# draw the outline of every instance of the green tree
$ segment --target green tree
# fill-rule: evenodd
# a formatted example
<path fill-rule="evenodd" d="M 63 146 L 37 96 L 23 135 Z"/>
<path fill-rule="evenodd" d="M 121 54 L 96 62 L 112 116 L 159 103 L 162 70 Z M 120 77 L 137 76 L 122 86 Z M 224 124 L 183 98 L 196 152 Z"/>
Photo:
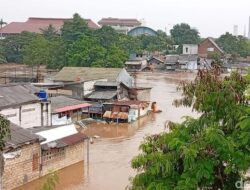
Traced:
<path fill-rule="evenodd" d="M 132 181 L 132 189 L 169 190 L 184 190 L 209 189 L 217 190 L 218 189 L 232 190 L 236 189 L 235 182 L 243 178 L 245 173 L 250 168 L 250 151 L 249 147 L 250 141 L 249 133 L 250 127 L 250 109 L 245 103 L 244 96 L 244 92 L 248 84 L 238 73 L 234 73 L 223 80 L 218 78 L 209 72 L 201 71 L 193 83 L 183 83 L 180 88 L 183 93 L 183 98 L 175 101 L 175 105 L 192 106 L 195 111 L 199 112 L 201 116 L 197 119 L 187 117 L 183 123 L 169 123 L 170 132 L 147 137 L 144 142 L 140 147 L 142 153 L 133 159 L 132 166 L 139 172 Z"/>
<path fill-rule="evenodd" d="M 83 34 L 85 35 L 90 34 L 90 30 L 86 22 L 80 15 L 76 13 L 76 14 L 73 15 L 73 19 L 66 21 L 65 21 L 63 26 L 61 30 L 61 35 L 65 42 L 72 43 L 75 41 L 77 41 Z"/>
<path fill-rule="evenodd" d="M 239 55 L 245 57 L 249 55 L 250 55 L 250 41 L 246 38 L 242 36 L 237 36 L 239 37 L 234 36 L 231 34 L 227 32 L 219 37 L 216 41 L 220 47 L 222 47 L 225 52 L 229 54 L 235 55 Z"/>
<path fill-rule="evenodd" d="M 42 186 L 41 190 L 53 190 L 55 189 L 57 184 L 59 183 L 59 179 L 58 174 L 57 172 L 50 172 L 45 178 L 45 180 Z"/>
<path fill-rule="evenodd" d="M 43 29 L 41 29 L 43 35 L 46 39 L 51 40 L 59 36 L 59 34 L 57 30 L 50 24 L 47 28 Z"/>
<path fill-rule="evenodd" d="M 67 60 L 67 64 L 71 65 L 72 66 L 76 66 L 91 67 L 92 64 L 98 61 L 100 64 L 100 61 L 105 59 L 105 57 L 106 49 L 99 45 L 98 40 L 94 38 L 90 38 L 89 36 L 83 35 L 79 40 L 70 45 L 66 54 Z"/>
<path fill-rule="evenodd" d="M 55 68 L 53 69 L 62 68 L 66 63 L 66 59 L 65 54 L 66 50 L 63 41 L 59 38 L 55 38 L 47 39 L 42 36 L 37 36 L 28 44 L 23 48 L 22 52 L 24 59 L 24 63 L 34 66 L 35 65 L 39 67 L 41 65 L 45 65 L 49 68 Z"/>
<path fill-rule="evenodd" d="M 22 63 L 23 63 L 23 59 L 22 48 L 35 38 L 35 37 L 39 35 L 37 34 L 27 32 L 23 32 L 20 34 L 7 36 L 3 41 L 3 46 L 5 58 L 6 58 L 7 62 Z"/>
<path fill-rule="evenodd" d="M 181 23 L 174 26 L 172 30 L 171 28 L 170 34 L 171 32 L 171 37 L 176 45 L 191 44 L 198 44 L 200 40 L 199 32 L 195 29 L 192 29 L 189 25 L 185 23 Z"/>
<path fill-rule="evenodd" d="M 2 176 L 4 168 L 3 169 L 4 164 L 4 160 L 2 152 L 5 146 L 5 143 L 6 139 L 10 137 L 10 122 L 1 115 L 0 116 L 0 177 Z"/>

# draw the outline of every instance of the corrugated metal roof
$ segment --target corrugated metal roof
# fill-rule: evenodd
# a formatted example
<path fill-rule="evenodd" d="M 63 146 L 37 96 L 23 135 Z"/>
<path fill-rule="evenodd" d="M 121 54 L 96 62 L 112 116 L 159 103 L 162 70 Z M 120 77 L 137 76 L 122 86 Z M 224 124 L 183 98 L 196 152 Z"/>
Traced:
<path fill-rule="evenodd" d="M 70 109 L 69 105 L 70 106 L 81 105 L 86 103 L 86 102 L 75 99 L 69 97 L 63 96 L 58 96 L 54 97 L 51 97 L 51 107 L 52 113 L 57 113 L 59 109 L 65 108 Z M 83 105 L 84 107 L 86 106 L 84 105 Z M 76 109 L 78 109 L 77 107 Z"/>
<path fill-rule="evenodd" d="M 68 111 L 76 110 L 82 108 L 91 106 L 91 104 L 87 103 L 83 103 L 81 104 L 75 105 L 67 106 L 53 110 L 53 112 L 58 113 L 60 113 Z"/>
<path fill-rule="evenodd" d="M 15 148 L 19 146 L 21 146 L 27 143 L 38 142 L 44 139 L 35 134 L 30 131 L 20 127 L 12 123 L 10 123 L 10 127 L 11 137 L 7 139 L 6 140 L 6 145 L 4 149 L 6 150 L 10 148 Z"/>
<path fill-rule="evenodd" d="M 35 87 L 33 88 L 27 85 L 12 85 L 8 86 L 0 86 L 0 109 L 8 108 L 9 107 L 24 104 L 32 102 L 39 102 L 39 98 L 37 96 L 33 95 Z"/>
<path fill-rule="evenodd" d="M 119 74 L 123 69 L 119 68 L 103 68 L 85 67 L 65 67 L 55 76 L 54 80 L 57 81 L 66 81 L 64 82 L 77 81 L 79 78 L 81 82 L 82 81 L 86 81 L 102 79 L 106 79 L 110 81 L 116 81 L 117 78 Z"/>
<path fill-rule="evenodd" d="M 98 86 L 100 86 L 107 87 L 105 86 L 110 87 L 116 87 L 120 84 L 118 82 L 112 81 L 98 81 L 93 85 Z"/>
<path fill-rule="evenodd" d="M 50 129 L 49 128 L 42 131 L 36 132 L 37 135 L 41 136 L 47 140 L 43 142 L 40 144 L 45 144 L 51 142 L 53 142 L 59 139 L 61 139 L 68 136 L 78 133 L 78 131 L 76 129 L 74 124 L 69 124 L 71 125 L 65 125 Z"/>
<path fill-rule="evenodd" d="M 106 111 L 103 116 L 104 118 L 117 119 L 128 119 L 128 113 L 126 112 L 117 112 L 119 113 L 116 112 Z"/>
<path fill-rule="evenodd" d="M 117 92 L 115 91 L 94 91 L 94 92 L 90 94 L 87 98 L 89 99 L 102 100 L 109 100 L 113 98 L 117 95 Z"/>
<path fill-rule="evenodd" d="M 177 63 L 179 58 L 179 55 L 168 55 L 167 54 L 165 63 Z"/>

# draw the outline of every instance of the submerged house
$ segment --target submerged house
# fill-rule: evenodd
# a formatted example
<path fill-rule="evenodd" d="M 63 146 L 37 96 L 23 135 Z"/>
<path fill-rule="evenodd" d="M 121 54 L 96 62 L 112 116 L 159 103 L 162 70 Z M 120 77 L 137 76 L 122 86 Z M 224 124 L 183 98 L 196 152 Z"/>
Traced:
<path fill-rule="evenodd" d="M 198 55 L 180 55 L 178 60 L 179 66 L 178 70 L 179 69 L 184 70 L 195 70 L 197 69 L 198 61 Z"/>
<path fill-rule="evenodd" d="M 148 66 L 154 70 L 165 70 L 164 60 L 161 59 L 161 58 L 155 56 L 151 57 L 148 61 Z"/>
<path fill-rule="evenodd" d="M 68 124 L 83 119 L 82 110 L 83 108 L 87 108 L 92 105 L 89 103 L 74 99 L 69 97 L 63 96 L 57 96 L 55 97 L 51 97 L 51 103 L 52 121 L 52 125 L 57 125 Z"/>
<path fill-rule="evenodd" d="M 132 87 L 134 82 L 134 78 L 130 76 L 125 69 L 117 68 L 101 68 L 79 67 L 65 67 L 54 77 L 54 82 L 60 82 L 64 84 L 64 85 L 63 89 L 72 91 L 72 94 L 73 98 L 80 99 L 84 99 L 89 97 L 89 95 L 95 91 L 95 86 L 96 82 L 100 81 L 109 82 L 113 82 L 122 83 L 128 87 Z"/>
<path fill-rule="evenodd" d="M 44 127 L 24 129 L 12 123 L 10 127 L 12 137 L 6 140 L 6 145 L 3 151 L 3 164 L 0 168 L 2 170 L 0 173 L 1 184 L 2 190 L 8 190 L 16 188 L 41 177 L 49 173 L 49 172 L 58 170 L 79 162 L 84 159 L 84 141 L 87 137 L 83 134 L 77 132 L 74 125 L 51 127 Z"/>
<path fill-rule="evenodd" d="M 128 99 L 129 95 L 129 89 L 131 89 L 121 82 L 111 81 L 97 81 L 94 85 L 94 91 L 88 96 L 86 96 L 87 101 L 88 100 L 100 102 L 108 101 L 112 101 L 124 99 Z"/>
<path fill-rule="evenodd" d="M 136 57 L 136 58 L 129 59 L 129 60 L 125 62 L 125 67 L 128 72 L 132 72 L 141 71 L 146 67 L 147 67 L 147 60 L 144 58 L 140 57 Z"/>
<path fill-rule="evenodd" d="M 14 84 L 12 85 L 8 85 L 0 86 L 0 114 L 4 116 L 13 123 L 24 128 L 29 128 L 34 126 L 38 126 L 51 125 L 50 100 L 49 102 L 46 98 L 44 99 L 39 98 L 37 95 L 39 93 L 39 89 L 31 85 L 25 84 Z"/>
<path fill-rule="evenodd" d="M 108 103 L 104 105 L 106 111 L 105 112 L 103 116 L 103 118 L 105 118 L 108 120 L 119 122 L 119 121 L 128 122 L 134 121 L 141 117 L 145 116 L 150 110 L 149 102 L 143 101 L 116 101 L 118 102 Z"/>
<path fill-rule="evenodd" d="M 178 65 L 179 55 L 167 55 L 166 58 L 165 62 L 166 70 L 173 70 L 177 69 Z"/>
<path fill-rule="evenodd" d="M 210 55 L 215 53 L 221 56 L 225 55 L 224 54 L 224 52 L 214 40 L 215 39 L 209 38 L 208 38 L 204 40 L 198 45 L 198 56 L 202 58 L 209 58 Z"/>

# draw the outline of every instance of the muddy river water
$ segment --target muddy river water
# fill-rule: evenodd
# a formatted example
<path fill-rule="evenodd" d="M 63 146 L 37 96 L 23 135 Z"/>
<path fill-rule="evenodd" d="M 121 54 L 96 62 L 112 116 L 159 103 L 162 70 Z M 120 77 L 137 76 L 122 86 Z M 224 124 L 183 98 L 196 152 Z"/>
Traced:
<path fill-rule="evenodd" d="M 135 175 L 136 173 L 131 167 L 130 160 L 139 153 L 138 147 L 146 135 L 161 133 L 167 130 L 165 127 L 165 122 L 169 120 L 171 121 L 180 122 L 183 116 L 196 116 L 197 114 L 191 111 L 191 108 L 181 107 L 177 108 L 172 105 L 173 100 L 180 97 L 181 93 L 176 91 L 176 86 L 179 84 L 180 80 L 190 80 L 195 76 L 189 73 L 169 74 L 163 74 L 151 73 L 149 74 L 140 74 L 136 79 L 138 83 L 150 85 L 152 87 L 151 96 L 151 100 L 157 102 L 158 108 L 162 110 L 163 113 L 151 114 L 131 124 L 110 124 L 97 124 L 90 126 L 86 133 L 91 136 L 97 135 L 101 137 L 94 140 L 94 144 L 90 144 L 90 161 L 88 166 L 85 157 L 85 161 L 66 168 L 59 172 L 59 178 L 60 182 L 56 189 L 61 190 L 124 190 L 129 184 L 129 178 Z M 36 180 L 17 190 L 34 190 L 38 189 L 42 182 L 42 180 Z"/>

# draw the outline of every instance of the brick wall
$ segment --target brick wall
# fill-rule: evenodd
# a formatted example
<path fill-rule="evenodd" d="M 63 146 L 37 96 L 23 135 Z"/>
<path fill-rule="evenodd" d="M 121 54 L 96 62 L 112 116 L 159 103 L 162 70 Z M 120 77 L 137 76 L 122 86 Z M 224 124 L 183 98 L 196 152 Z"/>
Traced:
<path fill-rule="evenodd" d="M 3 190 L 10 190 L 14 188 L 22 185 L 35 179 L 39 178 L 39 167 L 37 168 L 33 168 L 33 156 L 36 155 L 40 156 L 40 144 L 38 143 L 33 143 L 35 144 L 26 145 L 22 147 L 20 156 L 16 157 L 17 158 L 9 159 L 5 160 L 3 178 L 2 182 Z"/>
<path fill-rule="evenodd" d="M 71 165 L 79 162 L 83 160 L 84 160 L 84 142 L 80 142 L 73 145 L 66 147 L 65 148 L 65 156 L 62 157 L 57 159 L 48 161 L 44 163 L 42 163 L 42 175 L 45 175 L 52 171 L 55 171 Z"/>
<path fill-rule="evenodd" d="M 221 53 L 217 48 L 217 47 L 212 44 L 208 39 L 204 40 L 203 42 L 199 44 L 198 49 L 198 55 L 201 57 L 206 58 L 209 54 L 210 53 L 217 53 L 221 55 Z M 209 52 L 208 49 L 209 48 L 213 48 L 214 50 L 213 52 Z"/>
<path fill-rule="evenodd" d="M 71 146 L 65 147 L 65 155 L 57 159 L 51 160 L 45 163 L 42 163 L 42 169 L 40 172 L 41 155 L 41 151 L 40 144 L 38 143 L 23 146 L 20 150 L 21 150 L 20 156 L 13 159 L 9 159 L 5 160 L 3 177 L 2 179 L 2 183 L 3 190 L 10 190 L 23 185 L 38 178 L 47 174 L 52 171 L 56 171 L 66 167 L 84 160 L 84 142 L 82 141 Z"/>

